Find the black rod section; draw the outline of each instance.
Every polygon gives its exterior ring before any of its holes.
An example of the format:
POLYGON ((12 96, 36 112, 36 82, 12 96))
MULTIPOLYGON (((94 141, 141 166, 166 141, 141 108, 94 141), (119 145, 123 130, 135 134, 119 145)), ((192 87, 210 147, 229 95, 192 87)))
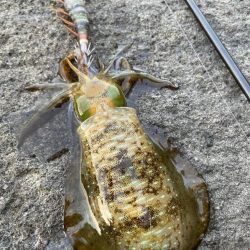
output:
POLYGON ((198 20, 202 27, 213 44, 223 60, 230 71, 241 88, 248 100, 249 102, 250 100, 250 85, 243 74, 240 70, 227 50, 220 40, 217 35, 212 28, 201 11, 197 5, 194 0, 186 0, 186 2, 191 9, 193 13, 198 20))

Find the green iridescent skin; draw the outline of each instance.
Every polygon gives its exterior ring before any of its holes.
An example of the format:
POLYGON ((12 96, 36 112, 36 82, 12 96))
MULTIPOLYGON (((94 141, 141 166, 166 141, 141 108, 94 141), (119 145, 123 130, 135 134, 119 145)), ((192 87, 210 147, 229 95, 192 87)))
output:
POLYGON ((119 107, 126 106, 126 102, 125 97, 120 87, 113 83, 112 84, 101 80, 96 80, 90 84, 94 84, 95 89, 91 89, 90 92, 84 90, 84 86, 82 91, 77 91, 74 95, 74 105, 75 111, 80 122, 84 121, 95 114, 98 108, 105 108, 106 105, 110 107, 119 107))

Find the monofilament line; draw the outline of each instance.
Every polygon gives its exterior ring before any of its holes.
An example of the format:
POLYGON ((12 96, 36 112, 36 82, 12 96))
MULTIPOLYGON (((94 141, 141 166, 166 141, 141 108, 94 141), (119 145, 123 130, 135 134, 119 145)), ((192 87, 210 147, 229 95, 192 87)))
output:
POLYGON ((208 76, 209 80, 211 81, 219 94, 220 95, 223 102, 228 110, 228 113, 231 113, 236 123, 239 127, 245 137, 248 142, 249 140, 247 137, 246 133, 239 122, 236 118, 231 109, 228 103, 225 101, 221 92, 215 83, 212 76, 210 74, 204 63, 202 61, 198 53, 195 49, 191 41, 188 37, 185 31, 179 21, 177 17, 167 2, 168 1, 164 1, 168 8, 175 21, 183 35, 187 41, 193 52, 208 76))

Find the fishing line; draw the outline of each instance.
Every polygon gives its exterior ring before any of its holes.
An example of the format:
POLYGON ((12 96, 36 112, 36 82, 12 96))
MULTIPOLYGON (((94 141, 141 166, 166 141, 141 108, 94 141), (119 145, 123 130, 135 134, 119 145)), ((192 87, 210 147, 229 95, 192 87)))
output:
POLYGON ((168 1, 164 1, 167 6, 177 25, 179 29, 187 41, 193 52, 201 65, 205 71, 209 78, 209 79, 213 84, 219 94, 220 95, 223 102, 227 108, 228 109, 228 113, 231 113, 236 123, 239 127, 245 137, 247 141, 249 140, 247 137, 246 133, 239 122, 234 114, 231 109, 228 103, 225 101, 221 92, 215 83, 212 76, 210 75, 209 71, 201 59, 198 53, 195 49, 191 41, 188 37, 183 27, 182 26, 173 10, 172 10, 167 2, 168 1))

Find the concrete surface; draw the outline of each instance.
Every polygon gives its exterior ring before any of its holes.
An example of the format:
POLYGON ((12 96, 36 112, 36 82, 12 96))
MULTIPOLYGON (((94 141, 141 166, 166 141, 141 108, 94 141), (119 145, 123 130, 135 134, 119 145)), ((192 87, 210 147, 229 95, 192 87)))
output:
MULTIPOLYGON (((150 124, 163 129, 172 141, 196 167, 208 183, 211 205, 211 218, 208 231, 198 249, 250 249, 250 182, 249 157, 250 117, 249 104, 199 26, 183 0, 166 0, 173 13, 162 0, 109 0, 103 1, 91 0, 86 3, 90 14, 92 40, 100 57, 107 61, 119 45, 134 41, 134 45, 128 53, 128 57, 133 64, 157 75, 180 83, 180 89, 175 92, 164 89, 147 92, 139 97, 136 103, 141 121, 145 124, 150 124), (207 71, 203 67, 180 30, 175 18, 179 21, 198 54, 207 71)), ((63 180, 66 167, 67 155, 49 163, 40 163, 37 158, 32 158, 17 151, 15 135, 11 132, 7 121, 15 118, 24 111, 28 111, 34 107, 34 103, 39 99, 39 92, 28 93, 21 90, 27 83, 50 82, 56 76, 59 59, 66 55, 75 44, 51 10, 51 2, 38 0, 16 1, 0 0, 0 42, 1 46, 0 57, 0 119, 0 153, 0 249, 71 249, 66 243, 63 231, 63 180)), ((235 1, 225 0, 198 0, 206 16, 242 69, 246 76, 250 79, 250 6, 248 0, 235 1)))

